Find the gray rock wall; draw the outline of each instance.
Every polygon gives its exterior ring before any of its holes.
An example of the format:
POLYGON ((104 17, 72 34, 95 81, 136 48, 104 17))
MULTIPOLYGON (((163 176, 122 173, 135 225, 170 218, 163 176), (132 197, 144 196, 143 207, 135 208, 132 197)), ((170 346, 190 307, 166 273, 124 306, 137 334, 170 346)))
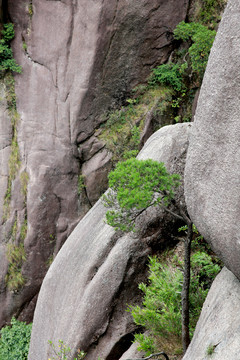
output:
POLYGON ((214 281, 206 299, 198 322, 195 331, 193 339, 183 359, 184 360, 214 360, 239 359, 239 354, 240 330, 239 328, 240 318, 240 284, 238 279, 228 270, 224 268, 214 281), (213 354, 209 353, 211 348, 213 354))
MULTIPOLYGON (((13 180, 10 213, 0 226, 2 254, 7 240, 5 234, 10 234, 17 221, 17 234, 14 241, 18 247, 21 240, 20 232, 27 219, 27 233, 24 243, 27 259, 22 267, 25 284, 10 291, 5 285, 6 264, 0 263, 1 284, 0 303, 0 326, 14 314, 25 320, 31 320, 34 304, 43 278, 52 259, 52 254, 56 254, 81 217, 97 199, 106 186, 103 181, 109 167, 109 154, 104 153, 99 155, 91 148, 88 153, 92 156, 99 156, 98 161, 85 156, 85 160, 80 156, 95 128, 99 126, 102 114, 109 108, 121 102, 133 86, 146 79, 152 67, 166 61, 172 49, 172 32, 178 22, 185 19, 188 7, 188 0, 162 0, 130 2, 126 0, 97 1, 93 0, 66 0, 58 1, 36 0, 31 1, 19 0, 8 0, 9 15, 15 26, 16 36, 13 43, 14 55, 17 61, 22 67, 22 74, 15 76, 17 101, 17 108, 20 118, 17 127, 17 138, 21 163, 19 172, 28 174, 27 194, 25 200, 22 194, 19 173, 13 180), (78 182, 81 171, 85 171, 87 182, 86 193, 78 193, 78 182), (101 185, 97 191, 96 181, 99 177, 101 185)), ((1 194, 0 205, 3 201, 3 194, 1 194)))
POLYGON ((240 279, 240 221, 240 176, 240 103, 239 99, 240 87, 240 76, 239 72, 240 62, 239 52, 240 38, 240 30, 238 25, 240 20, 240 5, 238 1, 229 0, 227 7, 224 14, 210 55, 199 98, 188 152, 185 175, 185 194, 188 211, 193 221, 201 233, 210 243, 215 251, 222 259, 227 267, 240 279))

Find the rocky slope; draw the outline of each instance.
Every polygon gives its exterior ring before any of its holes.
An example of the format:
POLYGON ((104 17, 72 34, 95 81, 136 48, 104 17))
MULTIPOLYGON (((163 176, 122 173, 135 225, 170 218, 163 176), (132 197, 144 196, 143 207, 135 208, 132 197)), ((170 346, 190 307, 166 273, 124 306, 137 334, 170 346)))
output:
MULTIPOLYGON (((188 0, 160 0, 131 2, 124 0, 99 1, 89 0, 78 1, 74 0, 50 1, 44 0, 3 1, 5 14, 15 25, 16 36, 13 45, 15 58, 22 67, 22 74, 15 76, 15 88, 17 99, 17 112, 15 125, 11 125, 4 96, 6 84, 1 85, 1 143, 0 213, 2 220, 0 230, 0 327, 14 315, 20 315, 20 319, 31 320, 40 285, 53 257, 58 251, 79 220, 93 204, 106 187, 106 174, 111 164, 111 156, 96 139, 91 137, 94 131, 102 121, 103 114, 110 108, 121 103, 132 87, 145 80, 151 68, 167 60, 172 48, 172 32, 176 25, 186 17, 189 4, 188 0), (86 178, 86 192, 79 192, 82 171, 86 178), (14 155, 17 162, 14 173, 10 179, 10 163, 14 155), (14 249, 14 256, 9 255, 9 245, 14 249), (9 281, 15 276, 17 282, 9 281)), ((8 90, 5 97, 9 97, 8 90)))
MULTIPOLYGON (((86 360, 105 359, 125 359, 124 353, 131 345, 136 328, 131 315, 127 310, 127 304, 137 303, 139 299, 138 283, 146 277, 146 264, 148 255, 165 248, 167 244, 174 243, 173 230, 175 221, 167 212, 156 212, 156 208, 146 211, 139 222, 140 232, 134 236, 131 232, 125 235, 116 233, 104 220, 106 211, 100 199, 80 222, 61 249, 44 279, 35 311, 29 356, 29 360, 40 360, 52 356, 52 350, 48 343, 50 339, 56 346, 61 338, 73 350, 80 348, 87 352, 86 360)), ((170 172, 183 174, 191 124, 186 123, 164 127, 150 137, 139 155, 140 159, 152 158, 157 161, 164 162, 170 172)), ((181 186, 178 196, 184 201, 183 194, 183 189, 181 186)))
POLYGON ((239 281, 232 272, 224 268, 214 281, 203 307, 194 335, 193 339, 183 359, 184 360, 214 360, 235 359, 239 359, 239 349, 240 333, 239 329, 240 319, 239 315, 240 305, 240 285, 239 281))

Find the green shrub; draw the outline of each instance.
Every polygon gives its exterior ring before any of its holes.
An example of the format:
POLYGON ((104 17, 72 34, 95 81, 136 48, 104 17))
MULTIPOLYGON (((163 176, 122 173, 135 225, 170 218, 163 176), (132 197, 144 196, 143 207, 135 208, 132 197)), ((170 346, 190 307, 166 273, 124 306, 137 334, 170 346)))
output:
MULTIPOLYGON (((72 359, 73 353, 73 352, 69 346, 65 345, 63 341, 61 340, 58 341, 58 346, 56 347, 52 341, 48 341, 53 353, 54 353, 54 357, 48 358, 48 360, 65 360, 72 359)), ((75 358, 72 360, 83 360, 87 354, 79 349, 77 351, 77 357, 73 357, 75 358)))
POLYGON ((9 290, 16 291, 17 291, 24 285, 26 280, 25 279, 22 274, 22 266, 24 262, 25 260, 26 262, 26 253, 24 248, 24 244, 19 244, 19 246, 16 245, 12 243, 8 243, 7 246, 7 250, 6 255, 9 262, 7 276, 6 274, 5 281, 7 286, 9 290))
POLYGON ((215 346, 210 344, 207 349, 206 354, 207 352, 207 356, 209 356, 213 355, 215 348, 215 346))
MULTIPOLYGON (((139 350, 145 351, 147 355, 159 350, 159 344, 164 343, 168 339, 174 338, 177 346, 181 343, 181 294, 183 277, 182 272, 182 262, 175 258, 175 264, 161 264, 156 257, 150 257, 149 267, 150 271, 149 280, 149 285, 141 284, 139 286, 144 295, 142 306, 130 306, 129 308, 133 316, 135 323, 142 326, 148 331, 148 335, 140 334, 135 334, 135 340, 140 343, 139 350)), ((190 305, 190 332, 192 336, 204 301, 212 281, 220 270, 220 266, 214 263, 208 254, 199 251, 192 255, 191 260, 191 264, 192 270, 189 301, 190 305)))
POLYGON ((201 31, 202 28, 206 28, 202 24, 194 22, 189 23, 185 23, 184 20, 177 25, 175 30, 174 31, 174 38, 177 40, 188 41, 189 39, 190 41, 194 34, 195 34, 200 31, 201 31))
POLYGON ((152 70, 152 75, 150 76, 149 83, 150 86, 158 85, 160 84, 169 86, 173 88, 177 92, 181 91, 184 86, 181 72, 178 64, 169 63, 167 64, 163 64, 152 70))
POLYGON ((14 27, 12 23, 8 23, 3 25, 4 28, 1 33, 2 33, 2 38, 0 41, 0 71, 2 72, 6 70, 9 70, 20 73, 22 68, 18 65, 13 57, 13 53, 11 48, 10 46, 10 42, 14 37, 14 27))
POLYGON ((113 164, 124 159, 136 156, 139 151, 140 143, 140 135, 144 128, 144 120, 148 113, 153 113, 153 122, 154 130, 159 128, 158 120, 161 114, 165 114, 169 105, 169 98, 171 98, 172 90, 165 87, 154 87, 138 86, 133 91, 134 98, 126 100, 126 104, 118 110, 115 110, 105 114, 102 118, 103 123, 97 132, 101 131, 98 137, 106 144, 106 148, 113 154, 112 160, 113 164))
POLYGON ((209 54, 216 34, 215 30, 210 30, 205 26, 199 23, 186 23, 183 21, 179 23, 174 31, 174 36, 176 40, 190 41, 191 43, 190 48, 189 46, 188 52, 190 59, 190 65, 193 71, 201 78, 203 77, 204 73, 207 63, 209 54))
POLYGON ((168 206, 171 201, 174 197, 174 191, 179 185, 180 176, 176 174, 169 174, 165 168, 164 164, 150 159, 146 160, 139 160, 132 158, 123 162, 119 162, 116 166, 115 170, 111 172, 108 177, 109 181, 109 187, 112 191, 102 197, 105 206, 111 209, 106 212, 106 220, 109 225, 114 227, 116 230, 127 231, 134 230, 135 226, 134 221, 144 210, 151 206, 168 206))
POLYGON ((1 337, 0 340, 0 359, 5 360, 27 360, 29 348, 31 333, 32 324, 27 325, 25 322, 21 322, 12 317, 11 326, 6 326, 0 330, 1 337))
POLYGON ((195 10, 193 13, 193 20, 197 21, 212 28, 216 27, 216 24, 220 21, 221 17, 221 13, 224 9, 225 6, 227 2, 227 0, 197 0, 193 5, 194 8, 195 6, 195 10))

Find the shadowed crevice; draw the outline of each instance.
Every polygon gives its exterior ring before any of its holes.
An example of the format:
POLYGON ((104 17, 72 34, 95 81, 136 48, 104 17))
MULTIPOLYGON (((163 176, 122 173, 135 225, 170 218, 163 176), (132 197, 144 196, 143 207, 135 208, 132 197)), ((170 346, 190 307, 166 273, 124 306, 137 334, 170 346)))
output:
POLYGON ((110 353, 106 358, 106 360, 115 360, 120 358, 130 347, 131 346, 134 339, 134 334, 132 333, 130 333, 125 335, 115 344, 110 353))

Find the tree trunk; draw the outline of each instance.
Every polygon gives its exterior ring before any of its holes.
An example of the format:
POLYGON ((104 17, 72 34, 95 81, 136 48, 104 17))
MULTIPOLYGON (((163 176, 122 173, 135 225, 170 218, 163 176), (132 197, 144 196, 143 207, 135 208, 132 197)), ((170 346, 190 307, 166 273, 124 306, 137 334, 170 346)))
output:
POLYGON ((190 267, 191 243, 193 235, 192 224, 192 222, 188 222, 187 225, 188 225, 187 238, 185 241, 184 248, 184 267, 183 282, 182 295, 181 293, 182 301, 182 341, 183 349, 184 353, 185 353, 187 349, 190 342, 189 325, 189 299, 190 277, 190 267))

